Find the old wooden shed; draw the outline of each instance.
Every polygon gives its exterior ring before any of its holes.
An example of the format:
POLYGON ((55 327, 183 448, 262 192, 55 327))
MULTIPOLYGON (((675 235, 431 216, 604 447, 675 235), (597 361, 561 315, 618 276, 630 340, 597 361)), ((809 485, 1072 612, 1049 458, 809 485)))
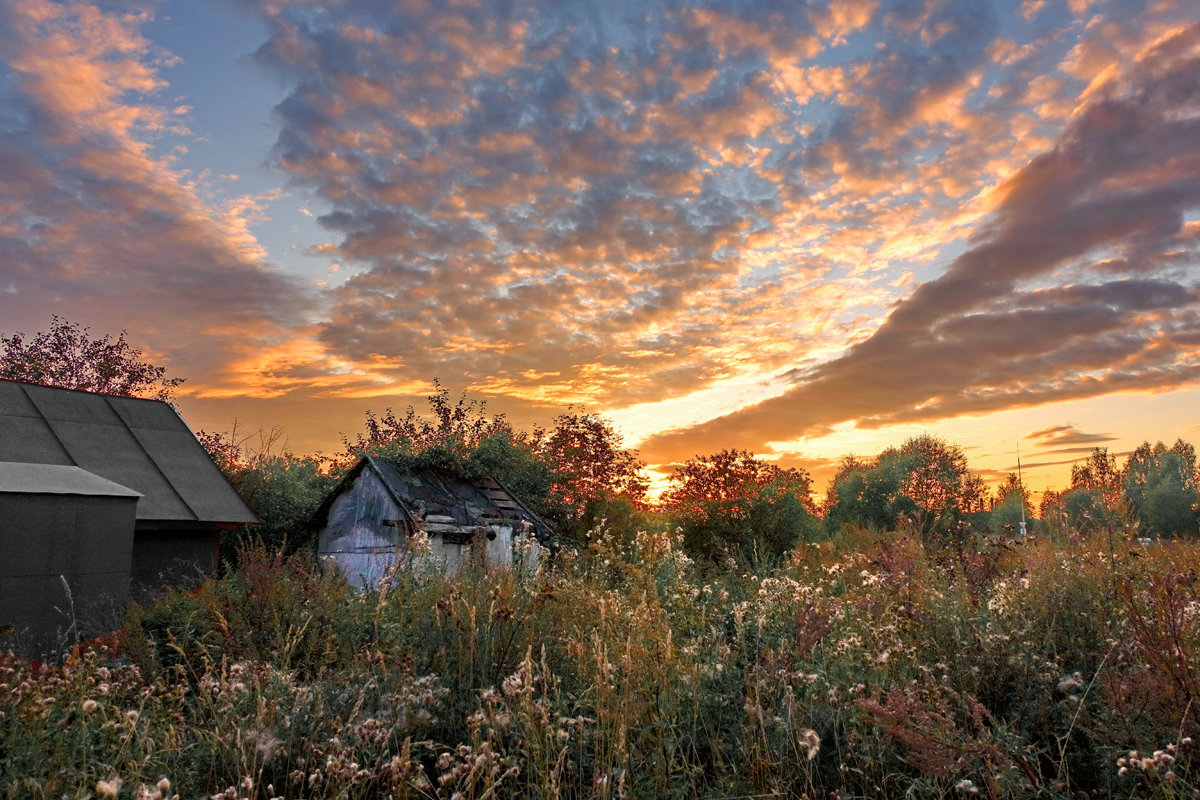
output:
MULTIPOLYGON (((132 535, 112 528, 94 532, 103 539, 95 545, 128 552, 128 590, 135 599, 146 600, 167 585, 190 589, 216 572, 220 529, 258 520, 173 407, 162 401, 107 395, 0 379, 0 461, 74 467, 141 495, 136 504, 132 535)), ((0 580, 20 574, 29 568, 18 559, 0 561, 0 580)), ((0 541, 18 537, 18 520, 0 515, 0 541)), ((67 506, 66 495, 52 495, 45 500, 67 506)), ((44 527, 45 535, 67 536, 69 526, 54 534, 44 527)))
POLYGON ((411 565, 430 565, 452 575, 473 555, 486 559, 490 566, 511 567, 520 551, 529 565, 537 562, 541 544, 553 531, 493 477, 469 481, 439 469, 402 470, 386 460, 363 456, 338 484, 314 514, 312 524, 319 532, 319 554, 323 563, 337 565, 354 585, 378 583, 401 558, 411 565), (429 552, 416 554, 409 546, 418 532, 428 537, 429 552))

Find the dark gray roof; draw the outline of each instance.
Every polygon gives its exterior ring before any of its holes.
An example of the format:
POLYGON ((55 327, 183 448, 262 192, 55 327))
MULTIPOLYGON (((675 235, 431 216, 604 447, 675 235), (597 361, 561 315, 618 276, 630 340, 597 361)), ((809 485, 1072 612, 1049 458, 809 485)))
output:
POLYGON ((383 459, 363 456, 330 493, 314 515, 312 522, 317 527, 324 526, 332 502, 350 487, 364 468, 369 468, 377 474, 396 503, 413 519, 418 521, 430 516, 453 519, 455 524, 463 527, 484 526, 502 521, 527 522, 537 538, 543 539, 553 534, 553 530, 522 503, 493 476, 475 480, 465 480, 444 470, 425 469, 406 471, 383 459))
POLYGON ((255 516, 174 409, 161 401, 124 397, 0 380, 0 461, 76 466, 143 494, 137 508, 138 521, 194 521, 228 523, 256 522, 255 516))
POLYGON ((68 466, 0 461, 0 493, 82 495, 128 497, 141 498, 142 494, 76 466, 68 466))

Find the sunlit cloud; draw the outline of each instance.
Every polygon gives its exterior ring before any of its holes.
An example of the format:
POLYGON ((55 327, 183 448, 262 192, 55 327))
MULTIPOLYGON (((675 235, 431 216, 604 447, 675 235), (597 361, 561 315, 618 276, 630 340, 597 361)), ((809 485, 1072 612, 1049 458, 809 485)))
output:
MULTIPOLYGON (((590 4, 248 0, 237 7, 264 31, 261 45, 244 64, 276 80, 278 104, 243 124, 270 130, 274 143, 259 163, 187 169, 205 102, 170 84, 181 59, 150 35, 160 5, 0 0, 0 42, 13 87, 0 112, 0 316, 33 320, 31 308, 81 317, 97 328, 131 328, 188 381, 196 400, 375 404, 420 398, 436 378, 523 414, 579 406, 608 413, 658 466, 727 446, 828 474, 841 453, 944 420, 1124 392, 1164 392, 1196 384, 1200 368, 1200 290, 1194 277, 1200 232, 1198 11, 1183 2, 969 3, 834 0, 804 4, 633 2, 590 4)), ((1104 441, 1065 424, 1028 435, 1038 462, 1104 441)))
POLYGON ((1123 79, 1075 113, 1055 148, 1033 159, 1004 183, 1002 203, 943 275, 922 285, 895 307, 874 335, 816 369, 795 373, 796 386, 777 398, 691 429, 655 438, 645 448, 665 460, 692 448, 697 437, 718 445, 731 441, 769 442, 790 430, 798 435, 849 419, 866 428, 937 419, 1122 391, 1158 392, 1195 384, 1200 373, 1200 288, 1183 264, 1196 261, 1196 241, 1181 221, 1186 210, 1200 206, 1200 164, 1195 155, 1200 116, 1178 114, 1179 109, 1200 104, 1200 25, 1152 43, 1128 68, 1123 79), (1108 281, 1114 256, 1129 277, 1108 281))
POLYGON ((173 56, 146 39, 141 32, 151 11, 106 11, 87 3, 34 1, 0 4, 0 44, 11 70, 15 93, 5 98, 0 117, 0 219, 0 273, 9 291, 0 296, 0 316, 8 333, 37 309, 43 327, 51 312, 86 321, 100 330, 119 331, 136 324, 140 346, 170 363, 176 374, 204 376, 220 370, 235 353, 288 325, 280 311, 302 312, 310 302, 287 280, 264 264, 265 251, 250 230, 276 192, 213 205, 201 198, 195 179, 173 166, 170 154, 160 154, 154 144, 163 133, 182 133, 172 116, 183 112, 160 93, 167 86, 159 71, 173 63, 173 56))

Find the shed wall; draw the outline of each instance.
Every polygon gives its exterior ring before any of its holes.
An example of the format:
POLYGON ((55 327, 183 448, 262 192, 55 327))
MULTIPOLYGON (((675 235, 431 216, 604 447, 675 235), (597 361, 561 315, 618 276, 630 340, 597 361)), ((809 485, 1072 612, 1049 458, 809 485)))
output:
POLYGON ((216 575, 219 549, 219 533, 214 526, 200 523, 193 526, 158 528, 138 526, 132 544, 131 587, 132 599, 144 605, 163 594, 167 587, 189 591, 198 587, 206 580, 216 575))
POLYGON ((0 493, 0 626, 12 625, 15 634, 0 638, 0 647, 30 658, 56 662, 76 640, 93 637, 120 627, 128 607, 136 497, 86 496, 0 493))
POLYGON ((336 564, 345 574, 351 585, 374 585, 387 573, 404 547, 403 527, 384 526, 384 520, 403 520, 407 517, 395 502, 378 476, 371 470, 365 469, 330 507, 326 524, 319 534, 319 554, 323 562, 336 564))

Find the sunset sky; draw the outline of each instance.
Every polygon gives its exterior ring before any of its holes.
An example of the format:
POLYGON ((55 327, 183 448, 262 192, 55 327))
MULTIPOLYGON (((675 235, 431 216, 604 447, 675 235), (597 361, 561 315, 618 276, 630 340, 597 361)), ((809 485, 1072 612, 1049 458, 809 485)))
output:
POLYGON ((567 409, 605 413, 658 471, 696 454, 736 447, 814 473, 819 493, 842 454, 870 455, 926 431, 958 443, 989 481, 1015 468, 1018 445, 1028 484, 1063 488, 1071 463, 1098 445, 1123 454, 1144 439, 1200 441, 1200 2, 1122 0, 735 2, 295 1, 94 3, 0 0, 0 334, 48 330, 52 313, 129 340, 186 382, 178 406, 193 429, 283 427, 292 451, 337 450, 370 409, 422 407, 435 378, 526 427, 567 409))

